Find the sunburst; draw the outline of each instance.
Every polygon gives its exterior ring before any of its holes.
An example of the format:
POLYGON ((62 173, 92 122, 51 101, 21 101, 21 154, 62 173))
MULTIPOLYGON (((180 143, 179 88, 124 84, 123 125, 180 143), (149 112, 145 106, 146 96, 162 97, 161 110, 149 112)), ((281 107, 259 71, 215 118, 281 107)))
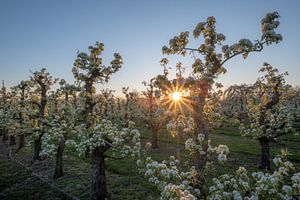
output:
POLYGON ((173 101, 180 101, 182 97, 183 94, 179 91, 176 91, 170 94, 170 95, 173 101))
POLYGON ((184 83, 183 85, 179 85, 177 84, 176 86, 172 85, 171 87, 167 88, 166 94, 162 97, 163 103, 165 105, 167 105, 169 110, 176 111, 181 113, 185 113, 187 110, 190 111, 192 110, 191 103, 191 101, 189 97, 189 91, 184 88, 184 83))

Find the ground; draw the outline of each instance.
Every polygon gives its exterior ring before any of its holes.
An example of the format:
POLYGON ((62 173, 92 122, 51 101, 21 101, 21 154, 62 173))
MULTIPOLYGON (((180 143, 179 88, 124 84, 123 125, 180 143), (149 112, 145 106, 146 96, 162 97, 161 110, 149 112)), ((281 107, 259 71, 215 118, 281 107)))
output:
MULTIPOLYGON (((83 158, 78 156, 74 149, 67 149, 64 158, 64 169, 65 173, 63 177, 58 179, 53 179, 54 158, 48 158, 38 162, 32 162, 32 151, 30 147, 26 147, 17 153, 13 153, 11 161, 6 157, 7 146, 2 143, 0 147, 0 199, 89 199, 91 190, 91 162, 90 158, 83 158)), ((138 172, 135 164, 136 160, 132 159, 114 160, 108 160, 107 165, 107 173, 108 191, 111 199, 129 200, 136 199, 143 199, 145 200, 158 199, 159 193, 156 188, 149 184, 145 178, 138 172)), ((230 150, 229 161, 223 166, 217 166, 215 173, 220 174, 234 171, 240 166, 245 166, 250 172, 256 170, 260 159, 260 148, 258 142, 250 138, 240 136, 238 128, 234 126, 226 126, 212 132, 211 137, 213 144, 225 144, 229 146, 230 150)), ((296 166, 298 172, 300 168, 300 136, 285 136, 280 142, 271 144, 271 152, 273 157, 279 153, 281 148, 287 148, 290 153, 289 158, 296 166)), ((171 137, 165 130, 161 130, 159 138, 159 149, 151 150, 148 154, 155 159, 161 160, 167 158, 171 155, 176 155, 177 148, 176 139, 171 137)), ((143 143, 149 141, 150 135, 149 131, 145 128, 140 127, 143 143)), ((188 161, 188 155, 183 149, 184 146, 182 141, 180 158, 184 161, 188 161)), ((11 151, 14 152, 14 146, 11 151)))

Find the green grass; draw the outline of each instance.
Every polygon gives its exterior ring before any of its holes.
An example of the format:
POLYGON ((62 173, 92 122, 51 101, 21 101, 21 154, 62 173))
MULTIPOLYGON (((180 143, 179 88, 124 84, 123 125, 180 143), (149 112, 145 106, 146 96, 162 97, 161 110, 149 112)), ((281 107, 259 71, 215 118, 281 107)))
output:
POLYGON ((31 172, 23 168, 19 165, 9 161, 2 155, 0 155, 0 200, 7 200, 30 199, 35 200, 40 199, 51 199, 55 200, 64 199, 70 199, 60 192, 52 189, 46 184, 42 182, 37 178, 31 175, 31 172))
MULTIPOLYGON (((52 178, 54 163, 54 158, 44 160, 35 164, 30 164, 32 150, 29 148, 25 148, 18 153, 14 155, 14 158, 27 165, 31 171, 25 170, 1 157, 0 158, 0 195, 0 199, 18 199, 25 191, 26 195, 32 199, 42 199, 48 195, 49 191, 58 195, 57 197, 61 199, 68 198, 63 196, 60 192, 53 190, 36 180, 31 175, 32 171, 46 178, 46 180, 67 193, 72 195, 81 199, 89 199, 91 190, 91 158, 79 157, 73 148, 66 149, 66 153, 64 159, 64 167, 65 173, 64 177, 55 180, 52 178)), ((136 164, 136 160, 128 157, 127 159, 117 160, 108 159, 106 164, 107 168, 107 185, 109 194, 111 199, 148 199, 150 200, 159 198, 159 191, 145 179, 142 175, 137 172, 136 164)), ((227 163, 223 165, 216 165, 214 175, 219 175, 224 173, 233 172, 240 166, 245 166, 251 172, 256 170, 260 159, 260 147, 258 141, 245 137, 241 137, 237 126, 226 126, 222 128, 214 131, 210 135, 213 145, 224 144, 228 145, 230 149, 229 159, 227 163)), ((271 153, 273 157, 279 153, 281 148, 287 148, 290 153, 289 159, 294 162, 299 171, 300 165, 300 136, 285 136, 279 142, 271 144, 271 153)), ((175 155, 178 147, 175 139, 165 130, 161 130, 159 134, 159 149, 150 150, 149 156, 157 160, 167 159, 171 155, 175 155)), ((149 131, 143 125, 139 129, 141 133, 143 143, 150 141, 151 136, 149 131)), ((180 143, 182 164, 189 160, 190 162, 188 153, 184 151, 184 140, 180 143)), ((300 131, 300 122, 296 126, 300 131)))
MULTIPOLYGON (((256 170, 260 160, 261 149, 258 141, 248 137, 242 137, 237 126, 230 126, 228 125, 213 131, 210 135, 211 140, 213 145, 224 144, 228 146, 230 150, 228 166, 230 166, 230 169, 234 168, 235 170, 238 166, 243 165, 248 168, 256 170)), ((280 138, 279 142, 271 143, 270 148, 270 152, 272 157, 273 157, 279 154, 282 148, 284 149, 287 148, 289 152, 289 160, 293 161, 298 170, 300 167, 300 135, 287 135, 280 138)), ((174 138, 164 130, 160 130, 159 141, 163 142, 170 146, 176 146, 176 138, 174 138)), ((142 138, 150 141, 150 133, 146 128, 141 128, 142 132, 142 138)), ((153 153, 159 160, 159 157, 167 157, 164 155, 170 152, 163 152, 164 148, 162 146, 162 151, 158 154, 153 153)), ((300 134, 300 123, 295 126, 296 130, 300 134)), ((182 148, 183 148, 185 140, 181 142, 182 148)), ((186 136, 185 139, 189 137, 190 136, 186 136)), ((226 172, 228 170, 223 170, 226 172)))

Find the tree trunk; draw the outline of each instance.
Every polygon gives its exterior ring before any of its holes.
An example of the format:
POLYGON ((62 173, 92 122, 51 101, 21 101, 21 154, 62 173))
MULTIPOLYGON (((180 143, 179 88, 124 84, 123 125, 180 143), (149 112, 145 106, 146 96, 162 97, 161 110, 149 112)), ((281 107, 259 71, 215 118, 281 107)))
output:
POLYGON ((8 136, 5 128, 1 129, 3 130, 3 135, 2 140, 4 144, 8 139, 8 136))
POLYGON ((92 152, 92 168, 93 172, 92 177, 92 199, 95 200, 103 200, 107 199, 106 177, 105 172, 105 166, 104 153, 100 147, 96 147, 92 152))
POLYGON ((158 148, 158 131, 156 130, 152 130, 152 136, 151 143, 151 147, 154 149, 158 148))
POLYGON ((12 146, 16 145, 16 141, 15 136, 11 135, 9 137, 9 145, 12 146))
POLYGON ((204 153, 202 154, 197 152, 194 158, 195 162, 197 171, 201 171, 205 168, 207 160, 207 156, 208 142, 209 137, 208 135, 209 133, 207 124, 208 124, 205 119, 203 114, 203 110, 205 103, 205 98, 201 96, 198 96, 198 100, 193 103, 193 112, 192 116, 195 123, 195 127, 193 135, 193 138, 196 143, 199 143, 198 138, 199 133, 204 135, 204 140, 202 144, 202 148, 204 153))
POLYGON ((261 147, 261 163, 259 167, 262 169, 265 169, 270 170, 270 164, 271 166, 270 157, 270 141, 266 138, 260 138, 259 140, 261 147))
POLYGON ((33 160, 40 160, 40 153, 42 149, 41 141, 41 137, 43 136, 39 136, 38 139, 34 140, 34 151, 33 160))
POLYGON ((58 178, 63 176, 63 156, 65 144, 65 140, 63 138, 60 142, 60 143, 57 150, 56 157, 55 170, 54 174, 54 178, 58 178))
POLYGON ((45 86, 44 85, 40 86, 42 87, 41 95, 41 99, 38 116, 38 127, 40 128, 39 132, 39 136, 38 139, 34 140, 34 151, 33 160, 40 160, 40 153, 42 149, 42 146, 41 139, 44 133, 43 126, 43 122, 45 110, 47 102, 46 94, 47 90, 45 86))
POLYGON ((23 134, 19 136, 18 150, 22 149, 25 145, 25 134, 24 136, 23 134))

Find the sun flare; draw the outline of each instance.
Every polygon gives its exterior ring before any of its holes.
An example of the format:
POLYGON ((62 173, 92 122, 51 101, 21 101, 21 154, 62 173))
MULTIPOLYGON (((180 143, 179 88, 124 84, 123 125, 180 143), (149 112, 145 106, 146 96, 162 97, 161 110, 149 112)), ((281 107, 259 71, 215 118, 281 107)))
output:
POLYGON ((162 105, 168 107, 168 110, 172 110, 177 112, 183 113, 187 111, 191 111, 192 110, 190 98, 190 91, 184 88, 185 85, 184 84, 178 85, 179 84, 174 85, 174 84, 165 88, 167 89, 167 90, 165 94, 163 95, 161 99, 162 101, 162 105))
POLYGON ((172 100, 175 101, 180 101, 182 97, 182 93, 178 91, 176 91, 172 93, 171 96, 172 100))

